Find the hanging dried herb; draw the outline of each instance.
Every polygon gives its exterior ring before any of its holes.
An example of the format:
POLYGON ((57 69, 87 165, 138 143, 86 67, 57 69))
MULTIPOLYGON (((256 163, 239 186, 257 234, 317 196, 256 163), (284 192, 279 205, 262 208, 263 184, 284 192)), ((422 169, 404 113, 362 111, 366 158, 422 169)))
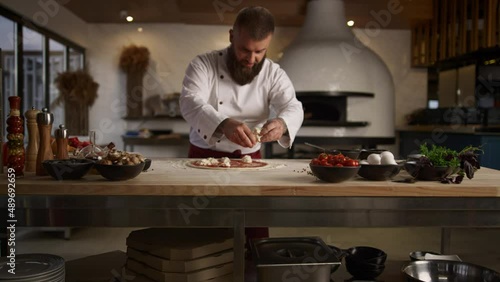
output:
POLYGON ((52 104, 53 105, 59 105, 66 101, 76 101, 84 105, 91 106, 93 105, 98 96, 97 89, 98 91, 99 84, 95 82, 90 74, 85 70, 78 70, 76 71, 69 71, 58 74, 54 81, 58 89, 60 94, 52 104))
POLYGON ((127 73, 141 73, 139 74, 145 73, 149 65, 150 52, 147 48, 142 46, 130 45, 131 46, 124 47, 120 56, 120 60, 119 65, 122 70, 127 73))

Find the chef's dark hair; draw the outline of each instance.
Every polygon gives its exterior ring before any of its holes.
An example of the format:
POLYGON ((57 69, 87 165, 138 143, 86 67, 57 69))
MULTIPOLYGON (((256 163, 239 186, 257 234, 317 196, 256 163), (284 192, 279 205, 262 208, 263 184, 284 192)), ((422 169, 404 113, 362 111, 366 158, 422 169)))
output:
POLYGON ((274 33, 275 24, 273 15, 266 8, 258 6, 252 6, 244 8, 239 12, 235 21, 233 25, 233 31, 238 32, 240 28, 244 28, 249 34, 252 39, 257 40, 261 40, 265 38, 270 34, 274 33))

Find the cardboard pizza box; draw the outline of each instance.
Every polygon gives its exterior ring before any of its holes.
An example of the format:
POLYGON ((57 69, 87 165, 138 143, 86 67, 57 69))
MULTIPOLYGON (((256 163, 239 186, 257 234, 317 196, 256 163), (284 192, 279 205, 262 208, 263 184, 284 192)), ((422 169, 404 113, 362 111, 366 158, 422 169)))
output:
POLYGON ((147 252, 156 256, 172 260, 191 260, 202 257, 221 252, 225 250, 232 249, 234 244, 232 229, 212 228, 148 228, 131 232, 127 238, 127 246, 138 250, 147 252))
POLYGON ((225 276, 233 273, 233 263, 229 263, 188 273, 181 273, 163 272, 152 268, 146 265, 129 258, 127 260, 126 267, 127 269, 139 274, 143 275, 155 281, 160 282, 199 282, 225 276))
POLYGON ((192 272, 198 270, 228 263, 233 261, 234 257, 234 253, 232 249, 226 250, 222 252, 191 260, 178 261, 174 260, 170 260, 150 254, 150 253, 138 250, 128 247, 127 250, 127 257, 135 260, 163 272, 175 272, 179 273, 186 272, 192 272))

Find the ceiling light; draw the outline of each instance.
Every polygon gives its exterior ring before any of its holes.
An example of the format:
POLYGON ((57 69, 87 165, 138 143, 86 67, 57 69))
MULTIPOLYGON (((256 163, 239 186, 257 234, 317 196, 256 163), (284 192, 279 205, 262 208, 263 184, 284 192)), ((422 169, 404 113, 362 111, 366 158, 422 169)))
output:
POLYGON ((127 16, 126 19, 128 22, 131 22, 135 19, 131 16, 127 16))
POLYGON ((143 32, 143 28, 141 27, 139 27, 138 30, 138 32, 143 32))
POLYGON ((351 27, 354 26, 354 21, 353 20, 349 20, 347 23, 347 25, 351 27))

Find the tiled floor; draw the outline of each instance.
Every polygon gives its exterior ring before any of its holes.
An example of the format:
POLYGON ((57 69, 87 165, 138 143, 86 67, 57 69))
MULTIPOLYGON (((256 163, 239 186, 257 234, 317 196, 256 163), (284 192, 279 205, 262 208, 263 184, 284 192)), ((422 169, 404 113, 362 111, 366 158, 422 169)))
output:
MULTIPOLYGON (((440 247, 441 230, 437 228, 274 228, 270 230, 271 237, 292 236, 319 236, 327 243, 342 248, 365 245, 372 246, 385 250, 391 260, 407 260, 409 251, 419 250, 439 251, 440 247)), ((77 228, 72 230, 72 235, 69 240, 65 240, 61 232, 42 232, 31 229, 19 230, 16 245, 18 254, 25 253, 49 253, 61 256, 68 261, 93 255, 116 250, 126 251, 125 239, 131 231, 136 229, 128 228, 77 228)), ((465 261, 481 265, 500 272, 500 229, 452 229, 451 252, 460 256, 465 261)))

